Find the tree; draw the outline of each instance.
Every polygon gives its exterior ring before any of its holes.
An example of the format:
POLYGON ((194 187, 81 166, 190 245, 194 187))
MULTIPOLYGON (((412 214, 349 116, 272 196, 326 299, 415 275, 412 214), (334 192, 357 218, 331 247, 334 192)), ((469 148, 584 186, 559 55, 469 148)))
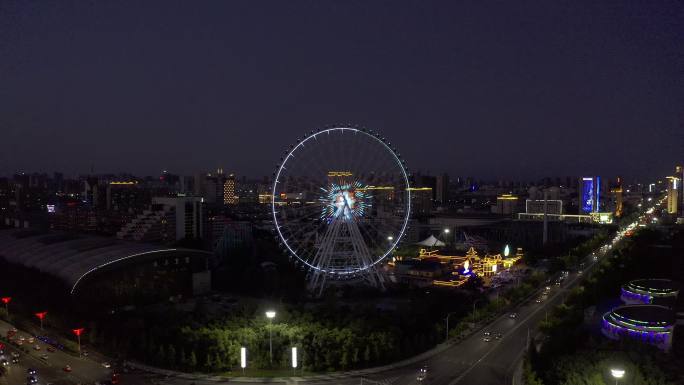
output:
POLYGON ((527 385, 544 385, 542 381, 538 377, 535 371, 531 367, 529 359, 525 359, 523 365, 523 383, 527 385))
POLYGON ((175 366, 176 360, 176 351, 173 345, 170 344, 167 350, 167 354, 166 363, 171 367, 175 366))
POLYGON ((195 370, 197 366, 197 359, 196 354, 194 350, 192 350, 190 356, 189 360, 188 365, 191 370, 195 370))
POLYGON ((166 355, 165 350, 163 345, 160 345, 158 351, 157 350, 156 362, 159 364, 165 364, 166 362, 166 355))
POLYGON ((214 363, 212 358, 212 354, 209 352, 207 352, 204 366, 207 370, 212 371, 214 368, 214 363))
POLYGON ((342 369, 346 369, 349 365, 349 358, 348 349, 345 348, 342 352, 340 360, 340 366, 342 369))

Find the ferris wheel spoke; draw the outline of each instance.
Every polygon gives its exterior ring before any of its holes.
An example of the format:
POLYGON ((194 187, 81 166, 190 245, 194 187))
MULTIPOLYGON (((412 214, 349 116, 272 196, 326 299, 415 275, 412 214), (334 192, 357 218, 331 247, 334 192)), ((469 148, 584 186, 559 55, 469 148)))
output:
POLYGON ((310 287, 320 294, 327 281, 362 274, 364 280, 376 286, 382 286, 383 279, 378 270, 372 267, 391 251, 397 242, 388 241, 387 236, 398 238, 408 220, 410 202, 401 198, 401 194, 408 187, 406 172, 394 153, 381 139, 374 134, 352 128, 340 127, 312 133, 297 143, 282 160, 273 189, 273 218, 279 234, 290 253, 310 269, 310 287), (385 186, 395 192, 365 190, 364 185, 385 186), (291 201, 293 196, 300 200, 298 204, 291 201), (399 218, 395 213, 406 213, 399 218), (332 176, 330 172, 343 172, 332 176))

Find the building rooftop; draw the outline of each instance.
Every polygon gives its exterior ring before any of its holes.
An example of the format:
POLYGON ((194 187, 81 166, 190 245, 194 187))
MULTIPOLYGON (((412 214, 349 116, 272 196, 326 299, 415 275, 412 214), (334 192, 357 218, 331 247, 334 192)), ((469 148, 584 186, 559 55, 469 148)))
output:
POLYGON ((626 305, 613 309, 612 314, 621 321, 639 326, 668 326, 673 325, 676 321, 675 315, 673 311, 663 306, 653 305, 626 305))
POLYGON ((679 283, 668 279, 637 279, 629 282, 626 286, 626 288, 651 292, 651 291, 665 293, 673 293, 677 292, 680 288, 679 283))
POLYGON ((178 251, 198 253, 206 253, 198 250, 187 250, 163 247, 151 244, 123 241, 112 238, 96 236, 49 232, 27 229, 6 229, 0 231, 0 257, 11 263, 33 268, 60 278, 65 282, 73 293, 79 282, 87 275, 99 269, 115 264, 164 252, 174 253, 178 251))

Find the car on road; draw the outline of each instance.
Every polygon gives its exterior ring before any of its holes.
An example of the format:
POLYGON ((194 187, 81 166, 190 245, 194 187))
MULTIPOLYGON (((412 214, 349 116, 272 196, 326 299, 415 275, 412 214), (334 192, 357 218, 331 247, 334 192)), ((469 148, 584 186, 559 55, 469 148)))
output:
POLYGON ((36 340, 32 337, 29 337, 27 340, 29 344, 33 344, 35 341, 36 340))
POLYGON ((12 352, 11 355, 13 358, 18 358, 20 356, 19 353, 15 352, 12 352))
POLYGON ((27 379, 27 384, 37 384, 38 382, 37 378, 34 376, 28 376, 27 379))
POLYGON ((27 375, 32 376, 38 375, 37 374, 37 370, 33 368, 28 368, 27 371, 27 375))
POLYGON ((18 364, 19 362, 19 358, 17 357, 13 357, 12 359, 12 363, 14 364, 18 364))
POLYGON ((105 368, 111 368, 111 364, 108 362, 103 362, 102 365, 105 368))
POLYGON ((543 297, 540 297, 536 299, 535 302, 537 303, 541 303, 543 301, 543 297))
POLYGON ((41 348, 39 345, 35 345, 34 348, 34 350, 38 351, 42 349, 41 348))
POLYGON ((43 354, 39 357, 43 360, 47 361, 48 360, 48 356, 47 354, 43 354))
POLYGON ((498 333, 495 333, 495 339, 500 340, 503 336, 504 335, 500 332, 496 332, 498 333))
POLYGON ((3 359, 1 360, 0 361, 0 365, 5 366, 9 366, 9 361, 7 359, 3 359))
POLYGON ((428 367, 429 366, 425 365, 424 366, 420 368, 416 379, 420 382, 424 381, 427 377, 428 371, 428 367))
POLYGON ((518 318, 517 317, 517 313, 513 312, 515 313, 510 313, 509 316, 509 318, 514 319, 518 318))
POLYGON ((490 331, 485 331, 483 334, 483 341, 486 342, 490 342, 492 337, 492 332, 490 331))
POLYGON ((67 365, 62 369, 66 372, 71 372, 72 370, 72 369, 70 365, 67 365))

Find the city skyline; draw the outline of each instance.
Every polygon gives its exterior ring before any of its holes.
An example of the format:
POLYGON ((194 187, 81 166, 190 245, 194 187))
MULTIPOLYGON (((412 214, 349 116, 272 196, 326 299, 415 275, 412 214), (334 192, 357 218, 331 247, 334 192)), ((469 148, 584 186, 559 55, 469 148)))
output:
POLYGON ((669 172, 672 165, 681 163, 684 88, 682 84, 684 15, 682 4, 558 4, 516 5, 395 3, 389 8, 380 3, 212 3, 200 8, 168 3, 80 4, 61 2, 57 4, 4 3, 0 18, 3 61, 0 65, 0 119, 4 148, 0 158, 0 174, 61 170, 68 174, 132 172, 137 175, 157 175, 164 168, 181 175, 222 166, 244 175, 270 175, 284 149, 310 130, 337 125, 357 125, 382 132, 399 149, 412 172, 530 180, 552 175, 622 175, 626 180, 649 178, 669 172))

